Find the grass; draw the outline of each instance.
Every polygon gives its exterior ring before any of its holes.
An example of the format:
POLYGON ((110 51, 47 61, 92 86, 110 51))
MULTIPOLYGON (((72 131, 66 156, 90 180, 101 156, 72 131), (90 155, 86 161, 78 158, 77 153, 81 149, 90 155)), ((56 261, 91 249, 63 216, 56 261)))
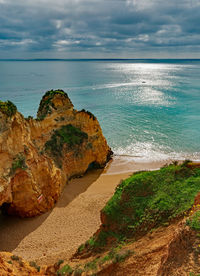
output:
POLYGON ((61 95, 67 98, 68 98, 68 95, 63 90, 57 89, 58 90, 53 90, 47 91, 40 102, 39 108, 37 114, 37 120, 43 120, 47 115, 51 113, 51 108, 49 107, 53 107, 54 109, 54 103, 53 105, 52 99, 53 99, 55 95, 61 95))
POLYGON ((196 231, 200 231, 200 210, 196 211, 187 221, 186 224, 192 229, 196 231))
POLYGON ((16 255, 12 255, 11 258, 13 261, 19 261, 21 259, 16 255))
POLYGON ((98 259, 97 258, 93 260, 92 261, 85 264, 84 267, 84 271, 89 271, 93 270, 96 271, 97 269, 97 265, 98 259))
POLYGON ((67 264, 66 265, 61 268, 61 269, 57 271, 57 275, 61 276, 66 275, 71 275, 73 273, 73 269, 67 264))
POLYGON ((121 250, 123 244, 120 244, 116 247, 112 247, 111 249, 105 256, 101 257, 97 257, 92 260, 91 261, 81 265, 77 265, 77 266, 73 268, 71 267, 67 264, 57 271, 57 275, 70 275, 73 273, 74 276, 82 275, 82 273, 87 273, 84 275, 96 275, 90 273, 97 273, 103 264, 104 265, 114 263, 118 263, 123 261, 134 253, 133 251, 127 250, 121 250))
POLYGON ((4 102, 0 101, 0 111, 9 117, 11 117, 15 115, 17 111, 17 107, 10 101, 8 101, 4 102))
POLYGON ((116 255, 114 257, 113 262, 116 263, 122 262, 125 261, 126 257, 127 259, 132 253, 133 255, 132 251, 128 250, 125 250, 127 251, 116 253, 116 255))
POLYGON ((12 261, 8 260, 10 261, 6 261, 8 262, 6 263, 13 264, 12 261))
POLYGON ((123 246, 123 243, 120 243, 122 244, 118 244, 116 247, 112 247, 110 251, 104 257, 100 259, 100 263, 103 264, 109 261, 112 261, 112 263, 116 263, 123 262, 125 259, 134 254, 134 252, 130 250, 121 250, 123 246))
POLYGON ((60 260, 62 259, 58 260, 57 265, 60 266, 63 262, 64 264, 64 260, 60 260))
MULTIPOLYGON (((139 235, 141 236, 149 231, 174 219, 181 216, 192 207, 196 195, 200 190, 200 168, 191 169, 187 167, 187 161, 181 165, 174 164, 164 167, 157 171, 141 172, 134 174, 129 178, 121 182, 121 184, 117 187, 114 195, 108 202, 102 211, 106 219, 102 228, 102 229, 98 235, 93 237, 93 242, 90 248, 95 250, 103 248, 107 244, 108 240, 115 239, 116 242, 139 235)), ((194 217, 193 225, 197 225, 197 218, 194 217)))
POLYGON ((25 156, 21 154, 18 154, 14 159, 11 167, 9 175, 11 176, 15 174, 15 171, 19 168, 26 170, 25 169, 27 168, 26 163, 25 156))
POLYGON ((55 130, 50 140, 45 143, 45 151, 51 155, 53 157, 54 157, 58 164, 58 161, 61 156, 62 158, 62 153, 64 145, 65 145, 70 149, 75 149, 79 146, 86 140, 88 139, 88 137, 87 133, 83 132, 78 128, 70 124, 63 126, 59 129, 55 130))
POLYGON ((29 116, 26 118, 24 119, 28 121, 33 119, 33 116, 29 116))
POLYGON ((40 271, 40 266, 39 266, 35 263, 37 262, 31 261, 29 263, 30 266, 35 268, 39 273, 40 271))

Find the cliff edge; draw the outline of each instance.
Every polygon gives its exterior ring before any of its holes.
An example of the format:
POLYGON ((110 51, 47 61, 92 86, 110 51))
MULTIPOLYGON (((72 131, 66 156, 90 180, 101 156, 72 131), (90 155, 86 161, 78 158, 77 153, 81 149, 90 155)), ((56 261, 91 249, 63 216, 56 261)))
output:
POLYGON ((89 167, 103 167, 110 158, 112 152, 104 137, 100 126, 95 116, 90 112, 83 110, 79 111, 75 110, 73 105, 68 96, 63 90, 52 90, 45 93, 40 103, 36 120, 31 117, 25 118, 17 110, 16 106, 9 101, 5 102, 0 102, 0 202, 9 214, 14 214, 23 217, 30 217, 38 215, 45 212, 53 207, 60 195, 66 182, 73 177, 83 175, 89 167))

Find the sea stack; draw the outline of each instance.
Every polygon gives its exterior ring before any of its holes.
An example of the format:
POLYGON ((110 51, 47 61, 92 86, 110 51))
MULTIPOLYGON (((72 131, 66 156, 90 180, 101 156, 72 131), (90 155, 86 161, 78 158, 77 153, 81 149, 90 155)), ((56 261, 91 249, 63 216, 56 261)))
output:
POLYGON ((4 206, 8 214, 12 214, 24 217, 32 217, 43 213, 52 208, 57 201, 65 185, 70 178, 83 175, 89 167, 104 167, 111 156, 112 152, 105 139, 98 121, 92 113, 84 110, 79 111, 75 110, 73 105, 67 94, 62 90, 52 90, 45 93, 40 103, 36 120, 31 117, 25 118, 17 110, 16 106, 10 102, 0 102, 0 205, 4 206))

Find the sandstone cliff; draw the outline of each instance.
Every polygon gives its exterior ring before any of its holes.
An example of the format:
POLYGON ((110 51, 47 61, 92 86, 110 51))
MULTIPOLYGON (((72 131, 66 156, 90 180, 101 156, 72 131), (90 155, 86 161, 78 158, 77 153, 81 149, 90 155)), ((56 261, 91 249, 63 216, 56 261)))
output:
POLYGON ((17 110, 14 104, 10 102, 0 102, 0 205, 4 205, 8 214, 15 214, 24 217, 30 217, 38 215, 52 208, 59 197, 67 181, 72 177, 84 174, 89 167, 95 166, 100 167, 104 166, 109 159, 112 153, 102 133, 99 123, 93 114, 84 110, 80 111, 75 110, 67 94, 61 90, 51 90, 46 93, 41 100, 36 120, 31 117, 25 118, 17 110))

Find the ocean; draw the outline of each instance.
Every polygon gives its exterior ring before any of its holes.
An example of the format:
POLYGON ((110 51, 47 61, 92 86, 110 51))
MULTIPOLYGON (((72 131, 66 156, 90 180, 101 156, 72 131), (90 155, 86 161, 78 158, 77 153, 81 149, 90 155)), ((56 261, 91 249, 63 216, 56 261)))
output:
POLYGON ((99 119, 104 135, 116 156, 122 156, 140 161, 147 161, 173 159, 187 159, 200 160, 200 60, 30 60, 24 61, 0 60, 0 100, 4 101, 9 100, 15 103, 19 111, 25 116, 36 116, 38 106, 42 96, 48 89, 62 89, 67 92, 76 109, 85 109, 91 111, 99 119))

